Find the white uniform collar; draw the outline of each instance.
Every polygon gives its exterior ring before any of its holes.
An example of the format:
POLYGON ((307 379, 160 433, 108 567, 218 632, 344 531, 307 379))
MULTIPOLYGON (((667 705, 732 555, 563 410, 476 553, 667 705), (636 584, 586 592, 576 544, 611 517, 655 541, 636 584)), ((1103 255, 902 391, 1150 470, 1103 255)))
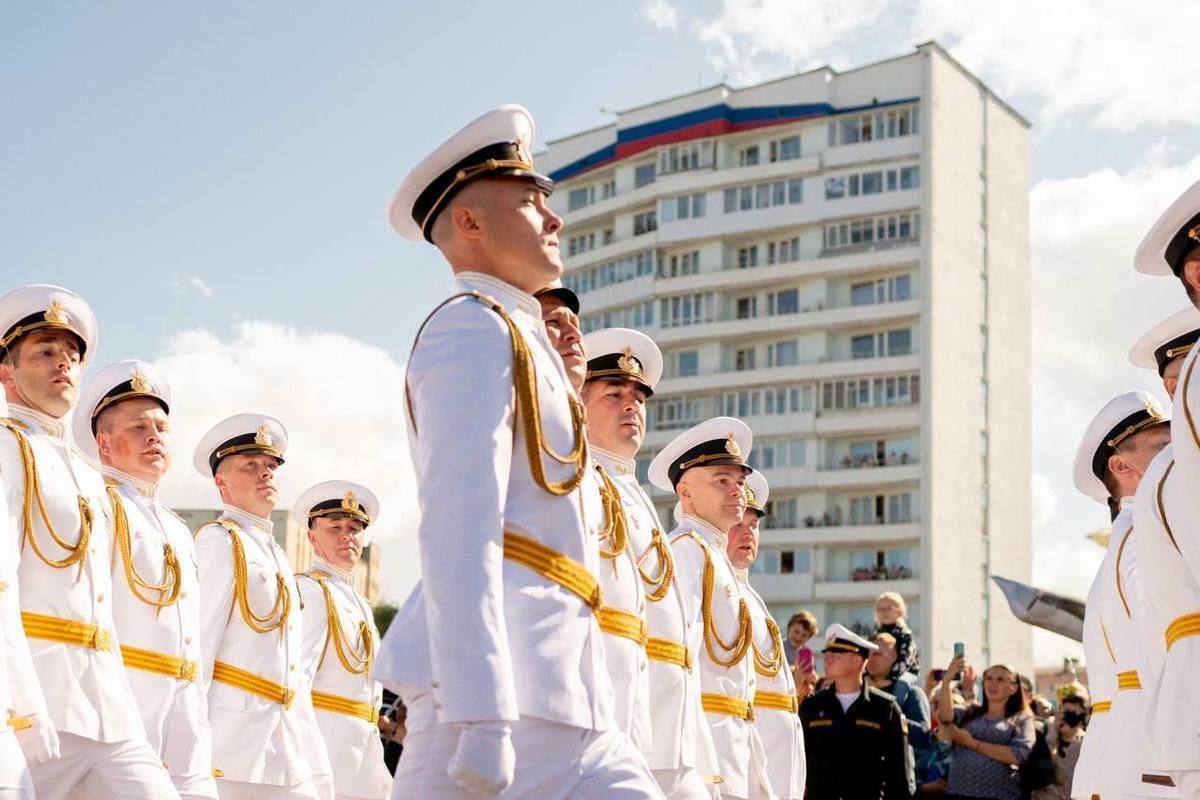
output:
POLYGON ((158 497, 158 485, 144 481, 107 465, 102 467, 102 474, 106 477, 131 486, 140 495, 156 501, 158 497))
POLYGON ((39 411, 15 402, 8 402, 10 416, 28 424, 34 424, 42 433, 51 438, 65 440, 66 426, 63 418, 54 418, 39 411))
POLYGON ((699 517, 685 512, 679 516, 679 527, 688 527, 693 529, 703 537, 707 542, 723 552, 725 552, 727 541, 727 532, 723 532, 708 522, 699 517))
POLYGON ((1119 508, 1123 510, 1133 504, 1134 500, 1133 496, 1125 496, 1120 499, 1119 504, 1119 508))
POLYGON ((269 519, 257 516, 245 510, 229 504, 223 504, 224 515, 230 517, 236 522, 240 523, 243 527, 256 528, 262 531, 269 537, 273 537, 273 522, 269 519))
POLYGON ((348 585, 353 587, 353 577, 352 572, 343 569, 314 554, 313 559, 313 569, 325 572, 340 579, 348 585))
POLYGON ((510 313, 520 310, 525 312, 535 320, 541 320, 541 305, 534 297, 509 283, 493 276, 473 271, 465 271, 456 274, 455 278, 459 291, 478 291, 491 297, 502 304, 510 313))
POLYGON ((636 461, 631 458, 627 458, 593 445, 589 441, 589 450, 599 464, 612 475, 623 476, 636 474, 636 461))
POLYGON ((734 567, 733 569, 737 582, 742 585, 749 586, 749 581, 748 577, 749 573, 749 569, 743 569, 734 567))

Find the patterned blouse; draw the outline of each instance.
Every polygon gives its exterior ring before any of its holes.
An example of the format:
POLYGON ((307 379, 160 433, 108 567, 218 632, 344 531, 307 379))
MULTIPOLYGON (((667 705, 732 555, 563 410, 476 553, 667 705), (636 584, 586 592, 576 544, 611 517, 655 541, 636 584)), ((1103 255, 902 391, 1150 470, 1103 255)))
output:
MULTIPOLYGON (((998 800, 1022 800, 1021 784, 1017 768, 960 746, 955 746, 951 754, 950 771, 947 789, 949 794, 998 800)), ((961 722, 969 708, 979 708, 975 705, 955 710, 955 723, 962 727, 976 740, 983 743, 1000 744, 1010 747, 1018 763, 1022 764, 1028 759, 1035 741, 1035 729, 1032 715, 1026 713, 1010 718, 990 718, 982 714, 962 726, 961 722)))

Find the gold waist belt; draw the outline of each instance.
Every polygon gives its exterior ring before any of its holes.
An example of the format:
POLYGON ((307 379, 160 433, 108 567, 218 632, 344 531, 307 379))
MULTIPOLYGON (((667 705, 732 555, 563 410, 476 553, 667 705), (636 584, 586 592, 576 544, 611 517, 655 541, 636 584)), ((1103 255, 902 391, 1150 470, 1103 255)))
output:
POLYGON ((32 728, 34 725, 34 721, 29 717, 17 717, 10 714, 7 720, 7 724, 12 730, 17 731, 26 730, 32 728))
POLYGON ((1110 701, 1098 701, 1093 703, 1091 710, 1093 714, 1110 712, 1112 703, 1110 701))
POLYGON ((282 705, 289 710, 295 698, 295 692, 291 689, 250 672, 223 662, 215 661, 213 672, 213 680, 229 685, 272 702, 282 705))
POLYGON ((707 712, 727 715, 749 720, 754 720, 753 706, 746 700, 721 694, 702 693, 701 698, 703 710, 707 712))
POLYGON ((524 566, 577 595, 594 611, 601 607, 601 590, 596 578, 580 563, 532 538, 506 531, 503 536, 504 548, 504 558, 524 566))
POLYGON ((1139 674, 1135 669, 1117 673, 1118 691, 1122 690, 1141 689, 1139 674))
POLYGON ((100 651, 110 651, 112 647, 112 632, 93 624, 30 612, 22 611, 21 615, 26 637, 79 646, 100 651))
POLYGON ((127 668, 145 671, 189 682, 194 682, 198 672, 198 663, 182 658, 149 650, 122 645, 120 649, 127 668))
POLYGON ((371 724, 378 724, 378 709, 370 704, 356 701, 350 698, 325 693, 314 690, 311 693, 314 708, 362 719, 371 724))
POLYGON ((642 646, 646 645, 648 637, 648 630, 645 621, 636 614, 611 607, 601 607, 597 612, 599 626, 602 631, 611 635, 629 639, 642 646))
POLYGON ((650 659, 679 666, 690 673, 692 667, 690 653, 684 645, 663 639, 650 637, 646 641, 647 655, 650 659))
POLYGON ((1176 618, 1167 628, 1165 632, 1165 641, 1168 652, 1174 644, 1181 639, 1200 635, 1200 613, 1189 613, 1176 618))
POLYGON ((794 714, 798 713, 799 703, 798 697, 794 694, 760 691, 756 691, 753 702, 754 706, 785 711, 794 714))

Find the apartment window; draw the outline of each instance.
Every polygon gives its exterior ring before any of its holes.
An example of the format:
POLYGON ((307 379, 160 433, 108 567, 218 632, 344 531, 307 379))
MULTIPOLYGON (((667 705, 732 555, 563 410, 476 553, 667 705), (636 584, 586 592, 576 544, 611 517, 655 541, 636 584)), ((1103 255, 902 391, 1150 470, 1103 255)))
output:
POLYGON ((751 319, 757 316, 757 297, 752 296, 750 297, 738 298, 736 302, 736 315, 737 319, 751 319))
POLYGON ((782 315, 798 313, 800 311, 799 300, 799 293, 798 289, 787 289, 769 294, 769 314, 774 315, 782 315))
POLYGON ((693 218, 705 217, 706 209, 706 196, 703 192, 669 199, 662 201, 662 218, 664 222, 693 218))
POLYGON ((846 175, 829 177, 825 180, 825 196, 827 200, 894 191, 898 189, 910 189, 919 187, 919 166, 909 166, 894 170, 874 170, 846 175))
POLYGON ((799 136, 793 136, 770 142, 770 158, 771 162, 780 161, 793 160, 801 157, 801 140, 799 136))
POLYGON ((592 250, 595 246, 595 232, 568 238, 568 256, 571 256, 592 250))
POLYGON ((635 213, 633 234, 637 236, 657 230, 657 218, 656 211, 651 210, 636 214, 635 213))
POLYGON ((907 189, 914 189, 919 187, 920 181, 919 166, 908 166, 900 169, 900 187, 902 190, 907 189))
POLYGON ((569 191, 568 196, 568 210, 573 211, 589 205, 594 202, 594 186, 588 186, 575 189, 569 191))
POLYGON ((876 336, 873 334, 862 335, 851 337, 851 355, 853 359, 873 358, 875 355, 875 344, 876 336))
POLYGON ((671 278, 695 274, 699 273, 699 251, 691 251, 693 252, 672 255, 663 262, 664 266, 660 267, 659 272, 660 277, 671 278))
POLYGON ((822 384, 822 410, 829 410, 910 405, 919 402, 919 385, 918 376, 914 374, 884 377, 862 378, 829 381, 822 384))
POLYGON ((580 322, 582 332, 586 334, 596 330, 614 327, 626 327, 640 329, 648 329, 654 326, 654 304, 652 300, 642 303, 601 313, 582 315, 580 322))
POLYGON ((634 181, 635 189, 649 184, 655 182, 656 178, 656 165, 652 163, 635 166, 634 181))
POLYGON ((752 145, 740 149, 739 152, 738 162, 740 167, 753 166, 759 163, 759 145, 752 145))
POLYGON ((677 399, 673 400, 654 400, 652 407, 652 416, 647 425, 654 430, 667 430, 690 427, 700 418, 700 412, 699 403, 693 399, 677 399))
POLYGON ((756 364, 756 351, 754 348, 738 349, 735 354, 735 370, 740 371, 755 369, 756 364))
POLYGON ((862 174, 862 195, 871 194, 882 193, 883 189, 883 183, 882 172, 878 171, 873 171, 862 174))
POLYGON ((724 189, 723 206, 725 213, 801 203, 803 199, 802 179, 797 178, 724 189))
POLYGON ((911 329, 890 330, 887 334, 887 349, 888 355, 894 356, 901 355, 907 355, 912 353, 912 333, 911 329))
POLYGON ((660 149, 659 153, 658 170, 660 174, 666 174, 704 168, 713 166, 714 161, 713 157, 714 149, 712 140, 697 142, 692 142, 660 149))
POLYGON ((911 299, 911 276, 906 274, 888 278, 852 284, 850 288, 850 302, 852 306, 901 301, 911 299))
POLYGON ((739 269, 751 268, 758 266, 758 246, 755 245, 747 247, 739 248, 737 252, 737 265, 739 269))
POLYGON ((680 351, 677 355, 677 374, 681 377, 686 377, 698 375, 699 357, 698 351, 694 350, 688 350, 686 351, 680 351))
MULTIPOLYGON (((799 526, 798 504, 795 498, 769 500, 766 506, 766 515, 763 520, 765 529, 776 529, 795 528, 799 526)), ((789 572, 799 570, 805 572, 810 571, 811 565, 807 558, 798 559, 796 550, 780 551, 780 571, 783 571, 782 556, 784 552, 791 554, 787 567, 789 572)), ((807 557, 809 551, 798 551, 807 557)))
POLYGON ((798 340, 788 340, 768 345, 768 367, 792 366, 799 363, 799 351, 798 340))
POLYGON ((913 106, 878 112, 845 116, 828 124, 828 144, 832 146, 864 142, 910 135, 918 133, 918 109, 913 106))
POLYGON ((823 246, 827 252, 857 245, 888 241, 901 241, 919 238, 919 214, 907 212, 898 214, 849 220, 823 226, 823 246))
POLYGON ((616 195, 616 183, 615 179, 609 179, 602 184, 602 199, 607 199, 616 195))
POLYGON ((660 327, 667 327, 685 326, 707 322, 712 322, 714 318, 714 292, 704 292, 659 299, 660 319, 660 327))
POLYGON ((825 186, 825 195, 826 199, 837 199, 845 197, 846 191, 846 179, 844 176, 826 177, 825 186))
POLYGON ((611 229, 605 229, 603 232, 603 244, 606 245, 611 244, 614 240, 614 231, 611 229))

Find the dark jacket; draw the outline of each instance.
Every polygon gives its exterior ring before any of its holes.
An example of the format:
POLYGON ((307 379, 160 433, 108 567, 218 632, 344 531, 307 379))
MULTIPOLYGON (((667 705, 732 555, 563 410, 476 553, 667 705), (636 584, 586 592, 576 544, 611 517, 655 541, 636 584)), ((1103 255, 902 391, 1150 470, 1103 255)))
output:
POLYGON ((804 731, 807 766, 807 800, 910 800, 906 763, 907 729, 903 714, 892 696, 866 686, 857 700, 844 713, 832 685, 804 700, 799 710, 804 731))

